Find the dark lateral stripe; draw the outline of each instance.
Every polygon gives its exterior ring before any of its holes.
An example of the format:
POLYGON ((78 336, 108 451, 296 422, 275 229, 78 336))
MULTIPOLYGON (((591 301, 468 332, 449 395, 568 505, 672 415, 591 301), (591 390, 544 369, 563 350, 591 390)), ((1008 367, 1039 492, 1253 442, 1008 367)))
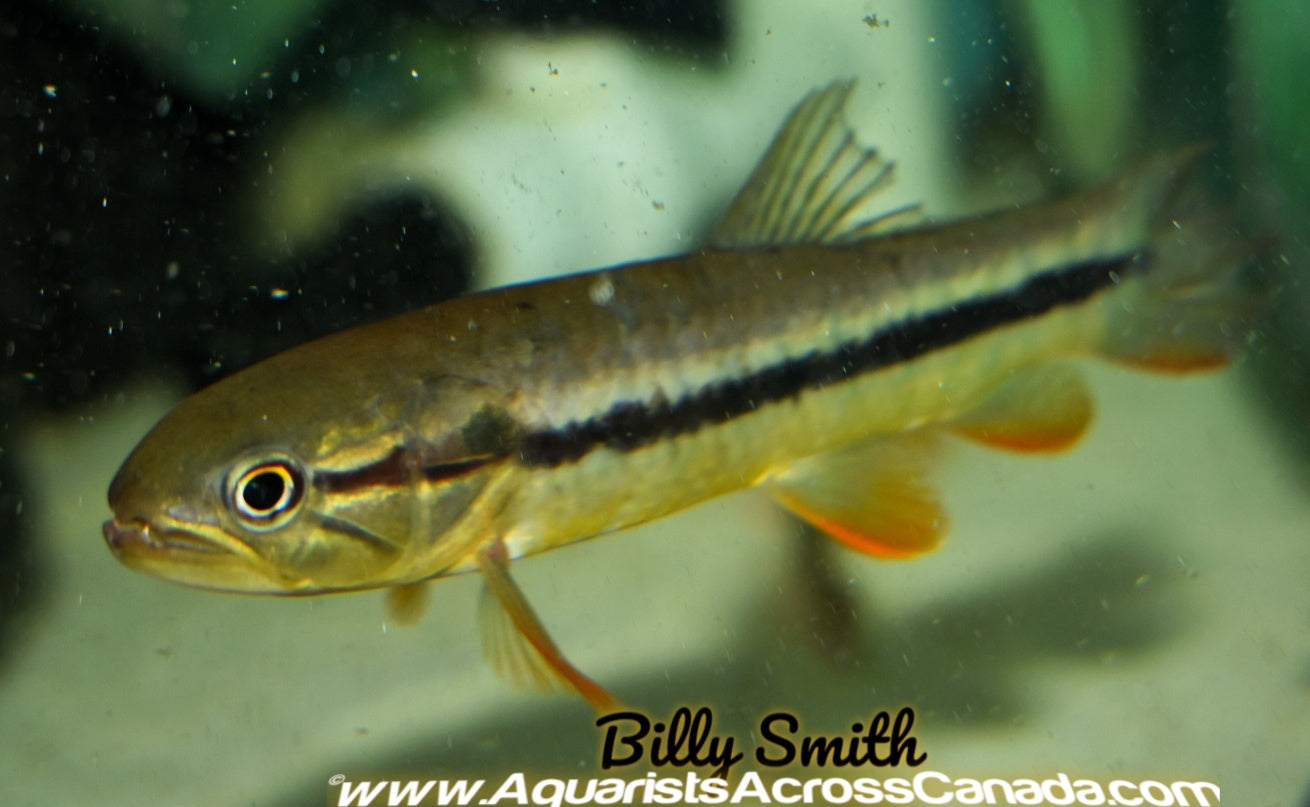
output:
POLYGON ((721 423, 771 403, 798 396, 801 392, 851 379, 862 374, 903 363, 1001 327, 1083 301, 1119 281, 1119 277, 1144 262, 1145 252, 1135 252, 1063 266, 1031 277, 1022 284, 999 293, 961 301, 935 311, 882 328, 866 339, 849 341, 828 352, 811 351, 737 378, 713 382, 678 401, 618 402, 602 415, 554 429, 526 433, 520 440, 519 453, 524 464, 551 467, 577 461, 599 445, 620 451, 631 451, 659 440, 693 432, 705 425, 721 423))
POLYGON ((364 466, 344 471, 319 471, 314 474, 313 481, 314 486, 329 493, 354 490, 367 487, 390 487, 410 484, 416 477, 432 482, 447 480, 464 475, 497 458, 488 456, 471 458, 453 461, 421 464, 416 462, 414 451, 398 445, 386 457, 364 466))

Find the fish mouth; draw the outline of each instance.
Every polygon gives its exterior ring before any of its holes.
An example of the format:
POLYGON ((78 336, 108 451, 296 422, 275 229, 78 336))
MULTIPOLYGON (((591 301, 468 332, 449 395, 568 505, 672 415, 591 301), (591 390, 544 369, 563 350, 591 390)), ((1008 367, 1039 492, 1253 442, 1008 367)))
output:
POLYGON ((174 557, 178 554, 216 555, 231 554, 227 549, 198 535, 171 530, 167 531, 153 529, 150 524, 142 522, 121 523, 114 518, 103 523, 103 533, 107 544, 117 558, 125 562, 137 558, 165 556, 174 557))
POLYGON ((132 570, 202 589, 256 593, 285 593, 287 585, 273 578, 250 550, 186 529, 162 528, 149 522, 112 519, 103 523, 103 535, 110 550, 119 562, 132 570))

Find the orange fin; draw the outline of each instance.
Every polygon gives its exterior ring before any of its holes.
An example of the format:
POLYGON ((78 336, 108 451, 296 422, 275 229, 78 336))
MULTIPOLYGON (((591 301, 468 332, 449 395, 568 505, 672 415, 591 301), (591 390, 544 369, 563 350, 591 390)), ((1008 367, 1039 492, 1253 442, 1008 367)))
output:
POLYGON ((1121 359, 1124 363, 1142 370, 1159 373, 1185 373, 1220 369, 1230 361, 1229 349, 1212 348, 1202 345, 1196 349, 1177 346, 1163 347, 1121 359))
POLYGON ((480 618, 485 656, 495 671, 516 686, 541 691, 564 689, 578 692, 600 715, 617 710, 619 702, 598 684, 573 666, 558 649, 509 573, 504 545, 498 542, 490 548, 478 552, 477 559, 485 584, 480 602, 480 618))
POLYGON ((388 612, 393 620, 400 625, 413 625, 420 619, 426 609, 429 597, 426 583, 420 582, 397 586, 388 590, 387 603, 388 612))
POLYGON ((1106 353, 1115 361, 1134 368, 1159 373, 1183 373, 1215 370, 1224 367, 1241 350, 1252 323, 1258 321, 1267 302, 1259 295, 1230 284, 1226 286, 1217 283, 1212 287, 1187 292, 1143 290, 1137 303, 1138 317, 1117 328, 1106 346, 1106 353))
POLYGON ((773 475, 764 484, 766 490, 781 505, 845 545, 862 552, 885 558, 907 558, 936 548, 947 528, 947 520, 931 486, 925 481, 928 465, 935 452, 935 441, 926 434, 914 433, 900 436, 874 438, 849 447, 807 459, 773 475))
POLYGON ((1212 203, 1191 176, 1205 147, 1194 146, 1150 160, 1123 182, 1128 206, 1138 206, 1148 218, 1149 244, 1143 255, 1145 272, 1124 294, 1118 295, 1108 317, 1102 350, 1107 357, 1126 365, 1152 371, 1176 373, 1217 369, 1243 350, 1254 325, 1269 305, 1267 293, 1246 286, 1242 272, 1246 265, 1267 258, 1271 246, 1234 229, 1234 212, 1212 203))
POLYGON ((949 425, 952 430, 969 439, 992 447, 1025 452, 1049 452, 1067 449, 1081 437, 1091 423, 1093 408, 1089 394, 1080 376, 1070 367, 1052 366, 1015 374, 977 408, 949 425))
POLYGON ((1223 367, 1242 350, 1253 323, 1259 320, 1269 301, 1261 294, 1240 287, 1235 276, 1243 262, 1230 249, 1221 255, 1205 259, 1230 270, 1208 281, 1194 285, 1167 286, 1164 281, 1143 285, 1130 302, 1132 315, 1123 315, 1111 320, 1110 335, 1103 349, 1109 358, 1128 366, 1157 373, 1182 373, 1215 370, 1223 367))

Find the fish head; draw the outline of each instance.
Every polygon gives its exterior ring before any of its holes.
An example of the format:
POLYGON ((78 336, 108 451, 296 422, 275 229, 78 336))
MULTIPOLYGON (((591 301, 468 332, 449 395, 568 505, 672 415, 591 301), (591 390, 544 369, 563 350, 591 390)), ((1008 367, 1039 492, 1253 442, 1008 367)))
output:
POLYGON ((130 568, 192 586, 245 593, 310 594, 394 585, 441 574, 469 554, 459 528, 500 464, 504 419, 493 417, 469 383, 409 383, 404 393, 388 396, 330 395, 317 385, 294 384, 276 371, 276 364, 248 369, 191 396, 163 418, 128 457, 109 486, 108 499, 113 516, 102 529, 113 555, 130 568), (431 407, 434 398, 443 398, 447 405, 431 407))
MULTIPOLYGON (((353 567, 356 578, 366 578, 370 569, 387 566, 386 556, 367 545, 353 547, 350 558, 301 517, 311 497, 305 462, 295 453, 284 449, 247 451, 228 460, 205 463, 202 467, 160 466, 149 461, 157 454, 156 437, 161 439, 173 429, 155 430, 117 473, 108 492, 113 517, 102 526, 106 542, 117 559, 131 569, 202 588, 255 593, 311 593, 330 589, 321 575, 306 567, 305 559, 325 568, 353 567), (334 557, 325 557, 329 546, 334 557)), ((186 452, 191 459, 210 452, 186 452)))

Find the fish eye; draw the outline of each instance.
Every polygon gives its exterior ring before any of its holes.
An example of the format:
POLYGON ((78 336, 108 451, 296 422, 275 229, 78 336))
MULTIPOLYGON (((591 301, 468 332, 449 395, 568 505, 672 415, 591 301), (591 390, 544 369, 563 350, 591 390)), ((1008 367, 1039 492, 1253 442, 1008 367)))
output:
POLYGON ((229 476, 227 495, 229 506, 247 527, 260 530, 274 529, 285 523, 296 513, 304 493, 304 475, 299 464, 288 456, 260 457, 253 462, 237 466, 229 476))

